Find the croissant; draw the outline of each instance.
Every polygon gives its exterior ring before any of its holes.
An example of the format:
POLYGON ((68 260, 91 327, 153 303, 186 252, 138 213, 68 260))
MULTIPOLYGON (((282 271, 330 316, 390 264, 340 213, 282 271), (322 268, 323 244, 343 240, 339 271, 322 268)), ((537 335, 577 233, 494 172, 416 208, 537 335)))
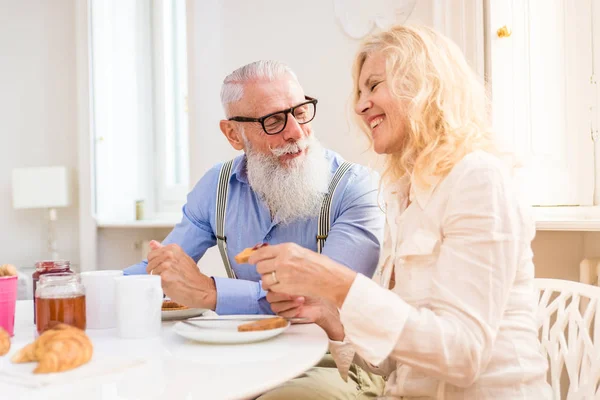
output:
POLYGON ((15 353, 11 359, 12 363, 24 363, 36 361, 38 360, 35 357, 35 342, 27 345, 16 353, 15 353))
POLYGON ((70 328, 70 326, 65 324, 56 324, 50 329, 46 331, 35 341, 27 345, 16 353, 15 353, 11 359, 12 363, 24 363, 38 361, 40 360, 36 354, 36 350, 40 341, 46 341, 51 338, 55 336, 59 331, 64 330, 70 328))
POLYGON ((11 345, 10 337, 7 331, 0 327, 0 356, 7 354, 10 349, 11 345))
POLYGON ((2 264, 4 265, 0 265, 0 277, 5 276, 14 276, 18 275, 16 268, 16 267, 10 264, 2 264))
POLYGON ((33 373, 48 373, 59 372, 73 369, 88 362, 92 358, 93 347, 91 342, 85 332, 77 328, 64 324, 58 324, 51 329, 46 331, 36 339, 33 343, 28 345, 15 354, 12 359, 13 363, 18 363, 34 361, 40 361, 33 373))

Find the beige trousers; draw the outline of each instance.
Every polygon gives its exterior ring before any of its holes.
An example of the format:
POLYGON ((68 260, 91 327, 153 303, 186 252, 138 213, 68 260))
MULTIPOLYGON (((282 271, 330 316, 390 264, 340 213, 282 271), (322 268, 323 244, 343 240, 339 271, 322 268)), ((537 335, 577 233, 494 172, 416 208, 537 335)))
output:
POLYGON ((347 382, 342 379, 331 354, 326 354, 317 365, 299 376, 260 396, 257 400, 315 400, 360 399, 372 399, 382 394, 385 382, 382 377, 366 372, 352 363, 347 382))

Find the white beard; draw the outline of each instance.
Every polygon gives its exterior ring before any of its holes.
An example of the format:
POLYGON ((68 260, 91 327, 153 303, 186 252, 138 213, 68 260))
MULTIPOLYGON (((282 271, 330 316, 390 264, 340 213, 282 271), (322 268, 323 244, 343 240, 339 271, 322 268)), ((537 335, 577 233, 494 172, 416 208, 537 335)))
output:
POLYGON ((273 155, 267 155, 255 152, 244 136, 247 164, 247 174, 250 185, 255 192, 266 202, 271 214, 278 223, 287 224, 295 220, 312 218, 318 216, 323 199, 327 191, 330 177, 330 168, 321 144, 311 135, 310 137, 272 150, 273 155), (309 150, 302 156, 290 160, 287 167, 283 167, 277 157, 287 153, 294 153, 305 149, 309 150))

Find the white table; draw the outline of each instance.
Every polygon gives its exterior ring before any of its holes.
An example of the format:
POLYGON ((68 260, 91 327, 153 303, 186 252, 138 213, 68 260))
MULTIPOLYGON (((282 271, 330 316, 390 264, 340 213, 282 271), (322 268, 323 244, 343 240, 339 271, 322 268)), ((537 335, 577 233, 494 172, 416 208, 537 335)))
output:
MULTIPOLYGON (((156 399, 166 400, 189 399, 235 399, 252 398, 300 374, 317 363, 327 349, 327 335, 315 324, 294 325, 277 337, 258 343, 234 345, 209 345, 186 340, 173 332, 173 322, 163 322, 161 338, 139 340, 119 339, 115 330, 86 330, 94 345, 95 355, 144 360, 141 364, 118 373, 89 378, 67 384, 56 384, 34 389, 0 382, 0 399, 48 399, 65 400, 70 399, 103 400, 156 399)), ((13 349, 19 349, 34 339, 33 310, 32 301, 17 301, 15 335, 12 340, 13 349)))

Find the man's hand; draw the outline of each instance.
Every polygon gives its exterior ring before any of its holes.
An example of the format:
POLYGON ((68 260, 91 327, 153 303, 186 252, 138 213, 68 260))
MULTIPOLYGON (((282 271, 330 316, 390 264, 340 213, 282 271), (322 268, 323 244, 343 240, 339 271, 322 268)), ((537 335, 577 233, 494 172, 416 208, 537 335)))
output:
POLYGON ((180 246, 173 244, 163 246, 158 242, 153 240, 150 243, 151 250, 148 255, 148 265, 146 270, 148 274, 156 275, 160 275, 163 290, 166 295, 176 302, 189 307, 198 308, 207 308, 214 310, 216 306, 216 288, 213 279, 201 273, 194 260, 183 251, 180 246))
POLYGON ((306 318, 309 322, 313 322, 320 326, 328 335, 331 340, 342 341, 345 335, 344 330, 339 317, 339 313, 336 307, 331 303, 323 299, 317 298, 298 296, 293 296, 280 293, 268 292, 266 297, 271 305, 271 309, 278 315, 285 317, 291 317, 306 318))
MULTIPOLYGON (((305 297, 293 296, 281 293, 267 292, 266 299, 270 304, 273 312, 283 317, 291 317, 289 318, 299 317, 300 309, 305 302, 305 297)), ((309 319, 311 323, 316 321, 316 315, 304 315, 301 317, 309 319)))

